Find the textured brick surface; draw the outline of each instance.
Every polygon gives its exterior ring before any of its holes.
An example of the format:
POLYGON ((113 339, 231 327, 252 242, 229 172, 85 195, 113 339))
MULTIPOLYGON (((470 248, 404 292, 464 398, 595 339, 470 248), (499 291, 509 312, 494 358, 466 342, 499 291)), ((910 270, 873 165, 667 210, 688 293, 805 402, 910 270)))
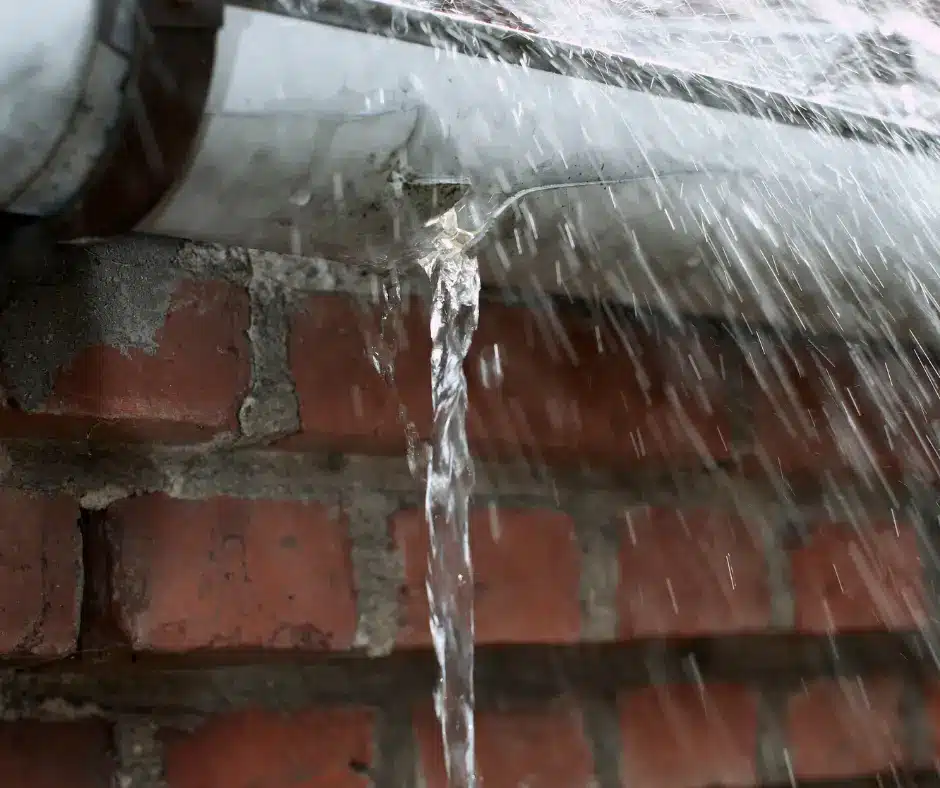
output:
POLYGON ((558 314, 538 313, 519 307, 490 306, 482 308, 474 352, 467 366, 471 379, 470 400, 474 415, 470 423, 471 433, 482 447, 500 456, 517 456, 521 450, 533 457, 563 463, 594 461, 630 466, 667 460, 675 465, 727 458, 730 432, 719 351, 709 342, 698 338, 678 343, 666 334, 656 337, 637 324, 621 319, 615 329, 598 316, 582 316, 559 310, 558 314), (481 360, 492 363, 494 348, 498 350, 503 379, 487 389, 481 371, 481 360))
POLYGON ((155 335, 156 352, 99 345, 84 348, 57 374, 53 390, 37 413, 25 414, 6 411, 0 413, 0 431, 9 436, 48 436, 73 439, 185 442, 199 440, 236 429, 238 407, 249 379, 248 347, 245 332, 248 326, 248 297, 245 291, 220 282, 196 282, 185 280, 179 284, 162 328, 155 335))
POLYGON ((405 405, 420 434, 426 437, 430 429, 430 340, 427 320, 416 304, 404 315, 405 335, 395 362, 396 388, 389 387, 372 365, 368 352, 378 334, 378 315, 343 294, 318 294, 308 298, 292 317, 289 347, 291 368, 298 395, 302 434, 286 441, 286 445, 294 447, 325 447, 341 450, 400 453, 405 449, 404 431, 399 421, 399 407, 405 405))
POLYGON ((0 771, 5 785, 18 788, 105 788, 111 784, 112 769, 110 732, 108 724, 96 722, 48 723, 22 721, 18 722, 0 722, 0 771))
POLYGON ((752 365, 753 379, 749 393, 754 409, 755 436, 760 451, 767 456, 772 466, 786 472, 805 469, 816 471, 826 468, 852 467, 869 472, 895 461, 882 426, 883 420, 855 366, 845 352, 838 350, 823 352, 797 347, 796 351, 766 345, 766 354, 757 358, 752 365))
MULTIPOLYGON (((532 309, 485 301, 469 362, 470 440, 479 471, 470 532, 475 581, 478 759, 484 788, 733 787, 797 784, 932 784, 940 759, 940 683, 937 679, 937 507, 940 472, 936 365, 923 350, 760 338, 762 327, 676 323, 587 303, 532 309)), ((23 788, 252 788, 443 785, 443 753, 430 706, 438 673, 429 637, 425 581, 428 544, 421 475, 406 468, 402 404, 422 437, 429 435, 429 342, 426 310, 410 301, 391 388, 367 359, 367 335, 378 333, 378 314, 345 292, 321 292, 323 265, 223 250, 188 251, 169 271, 176 249, 157 260, 144 286, 99 272, 77 289, 111 283, 91 318, 112 317, 103 347, 94 321, 71 308, 77 342, 47 341, 0 313, 0 329, 21 339, 20 353, 2 353, 8 398, 0 406, 0 655, 13 668, 0 674, 0 776, 23 788), (30 362, 11 382, 8 363, 19 357, 30 362)), ((44 326, 63 297, 56 289, 44 326)))
POLYGON ((290 714, 281 714, 250 711, 213 718, 190 734, 165 733, 166 780, 169 788, 252 788, 263 785, 272 788, 366 788, 371 784, 367 773, 372 765, 372 716, 367 710, 342 709, 306 711, 290 714))
POLYGON ((767 566, 759 533, 737 518, 719 511, 650 509, 645 507, 630 512, 625 518, 620 561, 620 630, 623 637, 675 636, 688 637, 761 631, 769 626, 771 608, 767 566))
POLYGON ((818 633, 854 630, 912 630, 926 623, 925 593, 923 560, 919 552, 917 535, 911 527, 903 523, 878 523, 869 527, 825 522, 816 525, 803 544, 791 553, 791 566, 797 630, 818 633))
POLYGON ((787 739, 795 776, 799 779, 818 779, 850 777, 894 770, 904 762, 900 681, 851 679, 843 682, 824 680, 811 683, 804 690, 792 694, 787 705, 787 739))
MULTIPOLYGON (((467 363, 471 409, 468 430, 473 449, 487 457, 527 456, 566 463, 593 460, 631 466, 656 460, 690 464, 728 457, 729 426, 719 353, 710 343, 696 342, 692 354, 674 342, 661 354, 653 337, 631 325, 601 332, 590 320, 537 317, 522 308, 488 304, 481 309, 479 329, 467 363), (495 372, 498 354, 500 375, 495 372)), ((319 295, 311 297, 293 319, 290 344, 292 368, 299 396, 303 435, 290 440, 288 446, 331 446, 342 449, 393 452, 405 447, 397 412, 403 403, 423 437, 430 429, 430 349, 426 315, 413 303, 404 321, 405 339, 396 361, 396 389, 388 388, 367 360, 368 336, 375 336, 377 320, 343 295, 319 295), (345 370, 341 381, 334 377, 338 368, 345 370)))
MULTIPOLYGON (((575 643, 580 637, 580 614, 578 597, 579 557, 572 521, 566 515, 548 510, 507 510, 475 510, 471 520, 471 549, 474 565, 475 597, 475 636, 478 643, 575 643)), ((425 582, 428 536, 423 512, 411 510, 399 513, 391 520, 394 539, 404 558, 405 573, 399 641, 402 646, 430 645, 427 596, 425 582)))
POLYGON ((351 646, 355 625, 355 603, 352 587, 352 574, 345 528, 324 505, 291 501, 271 502, 219 498, 198 502, 177 501, 161 496, 146 496, 119 503, 109 511, 110 536, 115 554, 113 588, 121 622, 135 647, 146 650, 181 651, 215 648, 253 648, 344 649, 351 646))
POLYGON ((642 785, 651 788, 705 788, 709 786, 750 786, 756 782, 757 724, 757 696, 747 689, 728 686, 679 685, 645 689, 623 696, 620 702, 620 718, 623 746, 623 780, 625 785, 642 785))
MULTIPOLYGON (((562 787, 589 788, 593 784, 594 768, 590 745, 585 736, 580 713, 577 708, 554 704, 481 712, 476 720, 476 748, 480 780, 490 788, 516 788, 523 785, 538 788, 562 787)), ((447 788, 446 774, 438 724, 432 710, 427 707, 415 716, 415 727, 419 756, 419 768, 427 788, 447 788)))
POLYGON ((82 548, 78 522, 79 512, 76 502, 64 497, 48 497, 0 487, 0 654, 65 655, 74 649, 78 635, 82 580, 82 548))
POLYGON ((925 734, 926 746, 921 758, 929 764, 940 764, 940 681, 934 678, 924 683, 924 711, 926 735, 925 734))

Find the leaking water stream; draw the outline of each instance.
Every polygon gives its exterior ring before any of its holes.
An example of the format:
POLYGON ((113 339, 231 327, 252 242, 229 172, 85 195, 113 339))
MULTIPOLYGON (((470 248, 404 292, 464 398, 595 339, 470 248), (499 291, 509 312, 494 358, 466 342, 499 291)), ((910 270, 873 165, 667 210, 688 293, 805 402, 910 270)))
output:
POLYGON ((473 662, 474 656, 473 577, 469 537, 469 503, 474 481, 473 463, 466 434, 467 384, 463 366, 478 322, 479 274, 475 260, 467 256, 446 230, 440 233, 436 249, 425 258, 424 266, 432 282, 433 298, 430 324, 432 341, 431 368, 433 421, 431 447, 428 463, 425 508, 430 535, 427 584, 432 637, 441 675, 435 700, 442 733, 448 781, 450 788, 471 788, 476 785, 474 738, 474 705, 473 662))
MULTIPOLYGON (((441 729, 448 783, 451 788, 473 788, 477 783, 474 742, 474 618, 473 577, 469 537, 469 504, 474 482, 474 469, 466 432, 468 396, 464 364, 477 325, 480 282, 477 261, 462 251, 469 237, 458 230, 453 211, 432 224, 421 248, 425 253, 420 263, 431 284, 432 298, 430 319, 432 430, 426 469, 425 513, 429 531, 427 582, 431 634, 441 675, 434 702, 441 729)), ((390 384, 394 384, 394 366, 402 331, 402 290, 397 271, 393 270, 379 287, 380 329, 369 350, 374 369, 390 384)), ((420 477, 421 447, 416 430, 403 404, 397 412, 406 434, 408 465, 413 476, 420 477)))

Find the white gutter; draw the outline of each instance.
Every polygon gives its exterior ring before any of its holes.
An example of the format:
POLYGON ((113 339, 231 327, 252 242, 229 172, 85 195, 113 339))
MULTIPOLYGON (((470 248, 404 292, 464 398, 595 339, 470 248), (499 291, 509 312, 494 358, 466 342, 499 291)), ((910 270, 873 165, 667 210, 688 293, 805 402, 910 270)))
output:
MULTIPOLYGON (((452 44, 466 23, 445 22, 457 31, 444 48, 419 29, 373 35, 338 25, 227 5, 200 129, 181 172, 153 209, 131 230, 368 264, 404 255, 420 225, 468 192, 459 212, 464 229, 476 234, 486 280, 608 297, 682 311, 754 315, 790 324, 849 328, 916 316, 940 288, 935 275, 940 221, 940 162, 935 139, 924 128, 907 132, 889 123, 820 106, 810 121, 804 108, 745 99, 750 88, 715 98, 700 84, 677 101, 666 77, 652 86, 660 95, 636 90, 641 79, 610 72, 565 76, 556 51, 536 68, 468 54, 452 44), (872 311, 873 298, 884 304, 884 315, 872 311), (823 306, 834 298, 842 314, 823 306)), ((0 197, 15 216, 48 216, 81 196, 84 177, 115 127, 128 60, 119 47, 100 44, 100 9, 94 0, 48 0, 44 3, 0 3, 0 197)), ((499 50, 507 31, 475 25, 493 38, 486 46, 499 50)), ((581 69, 606 62, 602 53, 579 60, 581 69)), ((648 63, 646 74, 667 73, 648 63)))
POLYGON ((85 172, 106 147, 106 135, 120 106, 122 81, 128 72, 128 58, 97 41, 100 12, 98 0, 51 0, 41 3, 3 3, 0 7, 0 205, 16 212, 51 213, 80 189, 85 172))

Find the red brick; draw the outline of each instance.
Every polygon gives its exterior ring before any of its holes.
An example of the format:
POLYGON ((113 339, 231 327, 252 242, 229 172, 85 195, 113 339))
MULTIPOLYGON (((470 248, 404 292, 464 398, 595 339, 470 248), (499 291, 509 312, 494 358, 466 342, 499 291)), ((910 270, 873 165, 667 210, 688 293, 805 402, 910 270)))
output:
POLYGON ((786 733, 790 758, 795 777, 799 780, 844 778, 887 771, 902 764, 902 727, 900 718, 901 684, 891 679, 865 680, 857 678, 840 682, 819 679, 791 696, 787 705, 786 733))
POLYGON ((745 688, 721 685, 676 685, 648 688, 624 695, 620 703, 620 719, 623 741, 623 785, 650 788, 705 788, 709 786, 750 786, 757 783, 757 697, 745 688))
POLYGON ((395 364, 396 389, 392 389, 377 372, 368 356, 369 337, 378 336, 379 315, 367 309, 350 296, 337 293, 312 295, 292 319, 289 349, 291 366, 299 402, 302 434, 286 440, 285 445, 293 447, 326 447, 339 450, 397 454, 405 450, 404 428, 399 421, 399 407, 404 402, 422 437, 430 431, 430 343, 428 322, 421 309, 412 303, 403 318, 406 331, 395 364))
MULTIPOLYGON (((579 577, 580 555, 571 520, 565 515, 554 511, 537 509, 499 510, 496 514, 480 509, 472 512, 470 528, 475 587, 475 638, 478 643, 575 643, 580 636, 579 577)), ((429 537, 423 511, 411 510, 397 513, 392 519, 391 526, 394 541, 403 556, 405 569, 399 644, 406 646, 427 646, 431 644, 425 580, 429 537)))
POLYGON ((366 710, 336 708, 285 714, 261 711, 247 711, 215 717, 191 733, 164 732, 167 788, 257 788, 366 788, 373 784, 366 772, 372 766, 372 714, 366 710))
POLYGON ((912 527, 888 522, 856 527, 847 524, 823 523, 812 529, 805 544, 791 552, 791 572, 795 605, 795 626, 799 631, 820 634, 834 631, 889 630, 915 629, 927 622, 922 562, 919 553, 917 535, 912 527))
MULTIPOLYGON (((489 457, 513 457, 523 453, 560 463, 599 461, 628 466, 652 460, 698 464, 703 453, 717 459, 728 457, 728 427, 718 351, 710 344, 654 338, 627 324, 601 332, 592 320, 563 314, 553 320, 559 325, 552 333, 553 318, 517 307, 485 303, 467 365, 470 408, 468 431, 474 453, 489 457), (486 388, 480 364, 491 361, 497 345, 503 373, 501 383, 486 388)), ((386 385, 367 359, 364 326, 375 336, 378 316, 365 314, 348 295, 313 295, 293 320, 290 347, 292 367, 299 397, 303 434, 287 440, 291 447, 327 446, 338 450, 396 453, 404 449, 403 429, 398 420, 399 406, 404 403, 422 438, 430 432, 429 320, 415 303, 404 318, 406 340, 396 360, 396 390, 386 385)))
MULTIPOLYGON (((589 788, 595 784, 592 753, 584 734, 580 713, 575 709, 558 704, 510 709, 478 711, 475 720, 477 765, 481 784, 489 788, 589 788)), ((447 788, 445 766, 439 726, 432 710, 424 709, 414 716, 421 769, 427 788, 447 788)))
MULTIPOLYGON (((925 712, 928 728, 929 764, 940 770, 940 681, 933 679, 926 682, 924 688, 924 700, 925 712)), ((926 764, 916 764, 921 767, 926 764)))
POLYGON ((517 455, 521 449, 542 459, 565 464, 596 461, 628 466, 655 461, 699 465, 704 459, 727 459, 730 433, 720 355, 714 344, 687 335, 679 339, 666 334, 654 337, 637 324, 621 318, 614 329, 597 319, 561 310, 556 313, 490 304, 482 313, 467 368, 470 381, 470 437, 487 453, 507 457, 517 455), (481 373, 481 358, 491 360, 494 346, 498 348, 503 375, 501 384, 486 389, 481 373))
POLYGON ((765 356, 752 359, 751 392, 746 399, 753 403, 756 449, 761 459, 773 471, 789 472, 852 469, 865 474, 895 468, 896 461, 885 426, 885 418, 870 395, 870 390, 846 351, 827 349, 825 353, 803 348, 791 352, 782 348, 770 348, 765 356))
POLYGON ((703 510, 638 509, 628 513, 621 543, 619 609, 621 636, 625 638, 666 636, 677 637, 716 636, 759 631, 769 626, 771 605, 767 566, 759 536, 738 518, 723 512, 703 510))
POLYGON ((183 280, 178 287, 163 327, 155 334, 156 351, 152 353, 139 349, 122 350, 100 345, 86 348, 58 373, 52 393, 37 413, 27 414, 0 410, 0 434, 17 437, 43 436, 72 439, 179 442, 202 440, 237 429, 237 409, 248 385, 249 371, 247 336, 249 304, 246 291, 222 282, 200 282, 183 280))
POLYGON ((97 722, 52 722, 18 721, 0 723, 0 771, 3 775, 3 784, 15 788, 105 788, 112 785, 113 763, 111 757, 110 731, 108 725, 97 722))
POLYGON ((885 372, 869 375, 872 385, 877 386, 875 395, 899 465, 909 477, 913 476, 935 483, 940 476, 940 444, 936 441, 940 431, 940 372, 933 361, 918 352, 905 356, 890 357, 880 365, 885 372))
MULTIPOLYGON (((940 373, 932 359, 916 347, 900 352, 888 352, 883 348, 855 345, 849 357, 843 357, 844 379, 850 382, 853 402, 858 401, 858 407, 853 409, 863 434, 871 439, 870 445, 877 453, 876 458, 888 475, 903 469, 906 480, 913 476, 932 481, 940 479, 940 455, 936 438, 940 415, 940 373)), ((866 469, 871 461, 856 453, 855 467, 866 469)), ((846 441, 851 457, 853 441, 846 441)), ((838 398, 845 401, 845 395, 838 398)))
POLYGON ((109 510, 109 532, 115 554, 113 589, 119 619, 136 649, 163 651, 186 651, 212 648, 345 649, 351 646, 357 621, 346 527, 322 504, 293 501, 253 501, 222 497, 200 502, 174 500, 159 494, 121 501, 109 510))
POLYGON ((76 647, 81 601, 82 548, 78 522, 79 512, 76 502, 63 497, 48 497, 0 487, 0 654, 67 655, 76 647))

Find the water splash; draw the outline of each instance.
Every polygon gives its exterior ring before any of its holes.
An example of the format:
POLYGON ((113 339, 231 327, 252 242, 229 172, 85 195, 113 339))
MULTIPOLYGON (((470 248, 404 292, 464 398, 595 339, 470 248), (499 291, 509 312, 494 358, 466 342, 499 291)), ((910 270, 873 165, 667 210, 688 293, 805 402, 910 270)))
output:
MULTIPOLYGON (((370 336, 370 331, 366 332, 368 354, 374 368, 390 388, 395 387, 395 362, 405 330, 403 323, 404 308, 401 279, 398 269, 393 266, 383 278, 377 281, 377 293, 380 315, 379 331, 377 336, 370 336)), ((406 444, 406 456, 409 470, 413 478, 419 479, 426 459, 424 452, 425 447, 419 436, 416 425, 409 415, 406 405, 400 401, 398 409, 398 419, 405 432, 406 444)))
POLYGON ((431 361, 433 425, 426 489, 426 514, 430 532, 427 585, 432 637, 441 675, 435 698, 442 734, 449 788, 472 788, 477 785, 474 740, 474 652, 473 577, 469 537, 469 503, 474 481, 474 469, 466 432, 468 393, 463 366, 478 322, 479 276, 476 260, 466 255, 456 233, 452 215, 444 218, 429 254, 421 261, 434 289, 431 319, 432 352, 431 361))

